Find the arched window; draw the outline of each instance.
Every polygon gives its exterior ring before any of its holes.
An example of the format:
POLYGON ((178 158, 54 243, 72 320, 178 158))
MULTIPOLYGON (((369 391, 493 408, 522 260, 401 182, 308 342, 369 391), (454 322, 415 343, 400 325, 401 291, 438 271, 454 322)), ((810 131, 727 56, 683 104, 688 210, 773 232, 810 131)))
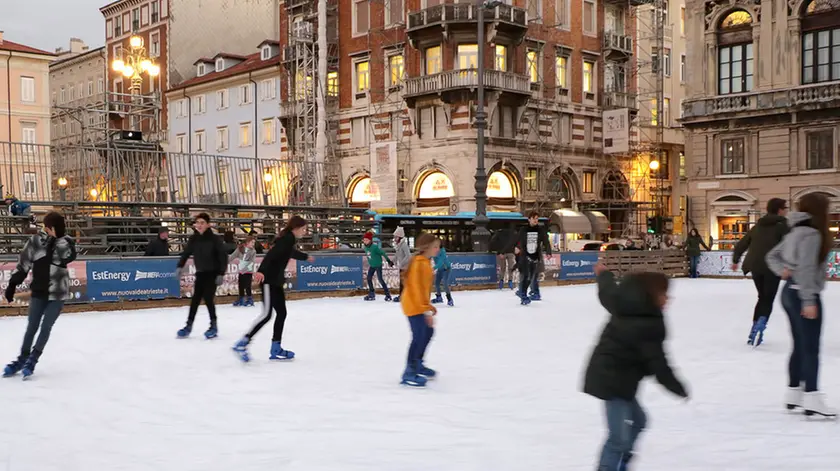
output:
POLYGON ((748 12, 741 10, 734 10, 724 17, 719 26, 718 35, 718 93, 722 95, 740 93, 751 91, 753 87, 753 78, 754 60, 752 38, 752 18, 748 12))
POLYGON ((449 207, 451 202, 451 198, 455 196, 453 184, 447 175, 441 171, 435 170, 422 177, 417 192, 417 207, 421 208, 438 207, 449 207))
POLYGON ((801 22, 802 38, 802 73, 801 80, 802 84, 806 84, 840 80, 840 0, 813 0, 805 4, 801 22))

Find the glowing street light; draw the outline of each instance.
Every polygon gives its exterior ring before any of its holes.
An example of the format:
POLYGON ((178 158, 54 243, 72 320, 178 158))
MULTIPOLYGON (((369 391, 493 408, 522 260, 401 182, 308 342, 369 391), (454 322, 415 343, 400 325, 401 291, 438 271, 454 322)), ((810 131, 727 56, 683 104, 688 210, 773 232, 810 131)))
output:
POLYGON ((650 170, 656 171, 657 170, 660 168, 660 162, 656 160, 654 160, 650 162, 649 165, 650 170))
POLYGON ((66 178, 62 177, 60 177, 57 182, 59 186, 63 188, 67 186, 68 182, 66 178))
POLYGON ((263 178, 266 183, 270 183, 272 181, 273 177, 270 173, 265 173, 263 178))
POLYGON ((95 199, 98 197, 99 193, 97 189, 93 188, 92 188, 89 193, 92 198, 95 199))

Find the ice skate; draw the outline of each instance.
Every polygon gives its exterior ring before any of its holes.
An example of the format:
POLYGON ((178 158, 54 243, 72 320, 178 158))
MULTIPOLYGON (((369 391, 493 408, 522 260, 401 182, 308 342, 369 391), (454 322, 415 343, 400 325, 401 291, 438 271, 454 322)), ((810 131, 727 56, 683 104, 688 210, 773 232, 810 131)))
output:
POLYGON ((754 344, 754 348, 760 346, 763 342, 763 338, 764 332, 766 328, 767 322, 767 317, 760 317, 756 323, 755 327, 756 333, 754 344))
POLYGON ((405 386, 416 387, 420 388, 425 387, 427 382, 427 378, 418 374, 413 368, 407 367, 404 373, 400 384, 405 386))
POLYGON ((499 290, 503 290, 504 286, 504 280, 502 279, 503 280, 499 280, 498 284, 498 288, 499 290))
POLYGON ((785 401, 787 410, 792 411, 803 406, 804 391, 801 385, 800 387, 789 387, 786 393, 786 397, 785 401))
POLYGON ((416 370, 416 374, 425 378, 429 380, 435 379, 437 374, 435 370, 427 367, 421 361, 419 366, 416 370))
POLYGON ((284 350, 281 346, 281 342, 272 342, 270 354, 270 360, 284 361, 288 361, 293 360, 295 356, 294 352, 288 350, 284 350))
POLYGON ((217 337, 218 335, 218 330, 216 326, 212 324, 204 334, 205 338, 209 340, 217 337))
POLYGON ((242 362, 248 363, 250 359, 247 348, 249 344, 249 340, 247 338, 243 338, 235 344, 232 349, 242 362))
POLYGON ((20 372, 24 365, 26 358, 21 355, 15 360, 5 366, 3 373, 3 378, 8 378, 13 376, 20 372))
POLYGON ((362 298, 365 300, 363 301, 374 301, 375 299, 375 294, 371 293, 362 298))
POLYGON ((514 285, 513 280, 510 280, 508 283, 508 287, 511 291, 512 290, 514 289, 514 285))
POLYGON ((244 307, 250 307, 254 306, 254 301, 252 296, 248 296, 245 300, 243 304, 244 307))
POLYGON ((618 471, 630 471, 629 464, 633 458, 634 454, 630 452, 623 454, 619 462, 618 471))
POLYGON ((443 302, 443 299, 441 295, 440 294, 436 294, 435 298, 431 300, 431 303, 434 304, 439 304, 443 302))
POLYGON ((447 299, 447 305, 450 307, 454 307, 454 302, 451 295, 449 294, 446 295, 447 299))
POLYGON ((244 301, 242 297, 239 297, 231 306, 238 307, 244 306, 244 301))
POLYGON ((809 417, 815 416, 830 419, 836 419, 837 414, 836 410, 827 406, 824 401, 824 396, 821 392, 816 391, 812 392, 805 392, 803 403, 804 414, 809 417))
POLYGON ((757 330, 758 323, 759 322, 755 321, 751 328, 750 335, 749 333, 747 344, 753 347, 755 343, 755 339, 758 331, 757 330))
POLYGON ((393 298, 389 295, 391 294, 386 294, 384 300, 387 302, 392 302, 393 300, 393 298))
POLYGON ((38 361, 41 354, 38 350, 33 349, 32 353, 29 356, 24 363, 21 371, 23 380, 27 380, 33 375, 38 361))
POLYGON ((533 301, 541 301, 541 295, 537 293, 531 293, 529 296, 530 300, 533 301))
POLYGON ((399 295, 393 298, 393 302, 398 303, 399 303, 401 298, 400 297, 399 295))
POLYGON ((182 339, 189 337, 190 336, 192 327, 190 326, 185 326, 184 328, 180 329, 177 333, 177 338, 182 339))
POLYGON ((526 306, 530 304, 531 303, 531 299, 527 296, 524 296, 524 295, 520 297, 521 301, 521 305, 526 306))

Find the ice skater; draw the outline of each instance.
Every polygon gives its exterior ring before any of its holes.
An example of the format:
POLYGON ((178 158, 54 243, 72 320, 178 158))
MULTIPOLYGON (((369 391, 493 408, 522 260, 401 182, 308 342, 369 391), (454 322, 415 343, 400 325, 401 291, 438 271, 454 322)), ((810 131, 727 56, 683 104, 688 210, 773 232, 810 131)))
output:
POLYGON ((392 301, 389 289, 383 277, 383 258, 390 266, 394 265, 393 261, 387 256, 379 245, 373 242, 374 233, 368 231, 363 237, 364 248, 369 265, 367 276, 367 281, 369 289, 369 294, 363 299, 367 301, 372 301, 376 299, 373 281, 373 277, 376 273, 379 283, 383 288, 385 296, 385 301, 392 301))
POLYGON ((823 317, 823 308, 820 294, 825 286, 826 262, 832 246, 832 236, 829 230, 829 200, 821 194, 811 193, 802 197, 798 204, 799 212, 790 213, 788 220, 791 230, 780 243, 767 254, 766 262, 770 270, 786 282, 782 292, 782 304, 790 321, 793 344, 788 366, 789 380, 786 404, 788 410, 802 408, 807 416, 817 415, 836 419, 836 410, 827 406, 818 387, 819 359, 823 317))
POLYGON ((448 306, 454 306, 454 302, 450 290, 451 263, 448 258, 446 250, 439 241, 439 251, 433 258, 435 274, 435 287, 436 295, 432 302, 434 304, 442 303, 441 285, 443 285, 444 291, 446 295, 448 306))
POLYGON ((767 208, 767 214, 760 218, 743 239, 738 242, 733 252, 731 270, 737 271, 739 262, 745 251, 746 255, 743 264, 743 273, 746 275, 752 272, 752 277, 758 296, 752 320, 752 324, 747 344, 758 347, 763 342, 765 329, 773 308, 773 304, 780 284, 780 278, 770 271, 765 260, 767 253, 780 242, 789 231, 786 216, 788 208, 785 199, 773 198, 768 201, 767 208))
POLYGON ((668 277, 661 273, 638 273, 625 276, 620 285, 616 284, 614 276, 603 264, 597 264, 596 269, 599 301, 609 313, 610 317, 593 352, 585 373, 583 392, 605 401, 605 406, 608 435, 600 456, 598 471, 626 471, 633 456, 635 444, 639 435, 646 426, 647 417, 636 397, 639 384, 645 376, 654 375, 659 383, 677 396, 688 398, 686 389, 673 373, 663 347, 666 335, 663 311, 668 299, 668 277))
POLYGON ((176 333, 179 338, 186 338, 190 335, 197 312, 203 299, 208 310, 210 321, 210 326, 204 335, 208 340, 217 337, 218 333, 217 318, 214 300, 217 287, 222 284, 227 268, 228 257, 221 238, 214 233, 210 226, 210 216, 205 213, 199 213, 194 220, 194 234, 190 237, 177 265, 177 278, 180 279, 187 260, 192 256, 194 261, 195 269, 195 276, 194 289, 186 325, 176 333))
POLYGON ((689 234, 685 241, 685 246, 686 254, 689 259, 689 278, 699 278, 698 267, 701 254, 701 247, 707 251, 711 251, 709 247, 703 240, 696 228, 692 228, 689 232, 689 234))
POLYGON ((287 313, 284 288, 285 278, 285 270, 290 259, 314 262, 314 258, 296 249, 297 240, 304 236, 306 232, 306 220, 299 216, 292 216, 280 233, 273 246, 268 252, 254 275, 254 280, 262 285, 262 312, 250 330, 233 348, 242 361, 246 362, 250 360, 247 348, 253 338, 272 317, 272 311, 276 311, 272 341, 269 360, 292 360, 295 356, 294 352, 282 348, 282 339, 287 313))
POLYGON ((437 312, 435 307, 430 303, 430 298, 433 272, 431 259, 435 257, 440 249, 440 241, 434 236, 430 234, 422 234, 415 243, 416 253, 409 266, 406 274, 404 291, 401 297, 401 307, 409 322, 412 334, 412 339, 409 347, 406 367, 402 377, 401 384, 416 387, 424 387, 428 380, 436 377, 436 372, 424 365, 424 356, 429 343, 434 333, 434 316, 437 312))
POLYGON ((50 212, 43 219, 44 229, 29 239, 20 254, 17 265, 11 276, 4 294, 8 303, 13 301, 16 288, 25 281, 28 273, 32 272, 30 287, 31 296, 28 313, 28 322, 19 356, 4 368, 3 377, 10 377, 22 371, 23 379, 27 379, 32 375, 48 341, 53 327, 62 310, 65 300, 70 298, 70 277, 67 267, 77 256, 73 239, 66 235, 65 219, 60 213, 50 212), (40 326, 40 333, 33 346, 33 342, 40 326))
POLYGON ((401 294, 394 298, 394 302, 400 302, 400 298, 403 288, 403 281, 404 275, 411 261, 411 253, 408 241, 405 237, 404 229, 399 225, 393 233, 396 255, 397 265, 400 271, 400 278, 399 293, 401 294))
POLYGON ((230 255, 230 261, 238 260, 238 283, 239 297, 232 305, 239 306, 249 307, 254 305, 252 290, 253 277, 257 253, 255 247, 256 239, 252 236, 248 236, 243 243, 239 245, 235 251, 230 255))
POLYGON ((514 290, 514 274, 516 262, 516 257, 514 251, 517 237, 515 231, 509 228, 505 228, 495 232, 492 237, 490 243, 490 251, 496 254, 497 266, 498 287, 501 291, 504 288, 506 279, 508 288, 514 290))
POLYGON ((518 246, 519 254, 519 261, 518 266, 521 281, 519 293, 522 305, 528 305, 532 301, 540 301, 539 282, 533 283, 539 274, 539 265, 543 255, 542 248, 545 247, 547 255, 551 255, 551 247, 547 233, 544 228, 539 226, 539 213, 532 211, 528 217, 529 224, 520 230, 518 246), (530 298, 528 291, 530 287, 531 291, 530 298))

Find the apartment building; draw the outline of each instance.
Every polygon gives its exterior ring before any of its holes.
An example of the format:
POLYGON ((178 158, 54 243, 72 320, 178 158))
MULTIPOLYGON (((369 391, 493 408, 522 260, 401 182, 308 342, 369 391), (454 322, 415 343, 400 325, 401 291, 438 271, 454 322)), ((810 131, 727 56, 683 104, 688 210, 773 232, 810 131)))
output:
POLYGON ((49 63, 55 58, 52 53, 10 41, 0 32, 0 107, 3 111, 0 115, 0 192, 17 194, 21 199, 38 200, 48 200, 52 183, 49 148, 50 138, 50 114, 49 63))
POLYGON ((107 111, 102 109, 106 99, 106 76, 108 67, 104 47, 90 49, 80 41, 71 39, 71 45, 69 50, 58 49, 56 60, 49 65, 50 78, 51 130, 51 144, 56 147, 66 146, 89 145, 104 142, 106 137, 105 127, 107 118, 107 111))
POLYGON ((197 75, 166 92, 171 136, 165 149, 169 152, 168 171, 173 202, 199 202, 250 204, 288 204, 278 199, 281 192, 271 190, 271 186, 280 184, 281 176, 270 174, 271 162, 279 158, 281 151, 281 141, 278 129, 278 115, 280 111, 280 50, 277 41, 267 40, 255 47, 257 52, 245 56, 221 52, 206 58, 198 58, 194 63, 197 75), (273 175, 275 181, 265 181, 265 175, 273 175))
POLYGON ((840 3, 823 0, 790 1, 780 7, 762 8, 765 4, 737 1, 727 3, 687 0, 688 67, 690 72, 682 122, 687 131, 685 172, 689 222, 705 236, 712 236, 721 248, 730 248, 759 217, 770 198, 783 197, 793 204, 806 193, 824 193, 832 202, 833 232, 837 234, 840 215, 840 167, 838 163, 838 133, 840 129, 840 54, 835 55, 835 44, 840 44, 840 3))

